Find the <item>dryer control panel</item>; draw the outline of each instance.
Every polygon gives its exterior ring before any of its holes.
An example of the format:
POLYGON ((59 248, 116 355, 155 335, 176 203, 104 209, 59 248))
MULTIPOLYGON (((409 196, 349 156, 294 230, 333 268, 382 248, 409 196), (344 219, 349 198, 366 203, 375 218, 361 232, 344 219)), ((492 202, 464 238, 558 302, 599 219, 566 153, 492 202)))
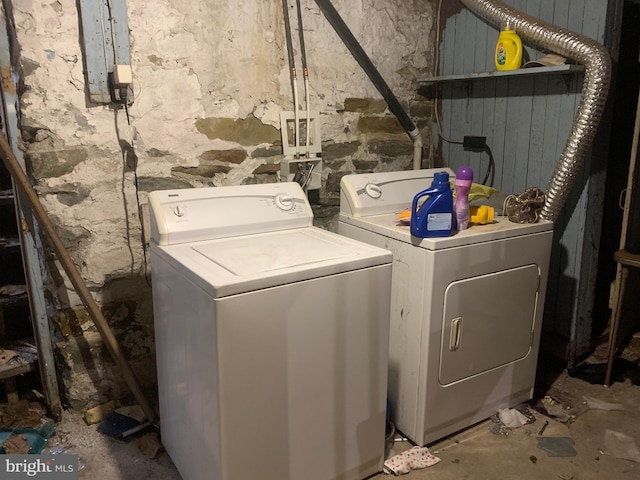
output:
POLYGON ((428 188, 433 180, 434 173, 444 171, 449 173, 449 179, 455 179, 455 174, 451 169, 442 168, 440 169, 426 169, 407 171, 383 172, 364 174, 345 175, 341 180, 340 207, 342 214, 354 217, 363 217, 393 213, 397 213, 411 206, 412 199, 418 193, 428 188))
POLYGON ((313 214, 305 194, 299 184, 291 182, 284 183, 155 191, 150 193, 149 198, 151 217, 151 241, 159 245, 168 245, 185 243, 312 226, 313 214))

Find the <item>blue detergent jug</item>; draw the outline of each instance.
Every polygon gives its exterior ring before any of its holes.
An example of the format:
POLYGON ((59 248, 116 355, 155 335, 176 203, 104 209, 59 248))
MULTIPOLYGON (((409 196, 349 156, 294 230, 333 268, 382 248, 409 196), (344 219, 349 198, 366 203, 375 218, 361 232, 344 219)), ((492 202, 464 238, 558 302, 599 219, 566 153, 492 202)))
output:
POLYGON ((454 228, 453 221, 453 196, 449 181, 449 174, 446 172, 436 172, 430 188, 422 191, 413 198, 410 225, 410 231, 413 236, 421 238, 450 236, 454 228), (418 209, 418 201, 424 196, 428 197, 418 209))

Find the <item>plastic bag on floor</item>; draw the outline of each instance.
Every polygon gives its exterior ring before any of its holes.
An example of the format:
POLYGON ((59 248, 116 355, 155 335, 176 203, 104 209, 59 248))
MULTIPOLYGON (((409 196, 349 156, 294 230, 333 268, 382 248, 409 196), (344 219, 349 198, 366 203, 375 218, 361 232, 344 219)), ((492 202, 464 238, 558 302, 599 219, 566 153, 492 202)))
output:
POLYGON ((526 405, 522 404, 514 408, 510 409, 509 408, 501 409, 491 417, 492 424, 490 428, 491 432, 498 435, 509 435, 510 431, 521 426, 535 422, 535 417, 529 410, 526 405))
POLYGON ((506 408, 498 410, 498 417, 503 424, 507 427, 512 429, 520 427, 529 423, 529 419, 522 413, 515 409, 510 409, 506 408))
POLYGON ((634 439, 620 432, 605 430, 605 447, 608 452, 617 458, 629 460, 640 463, 640 453, 634 439))
POLYGON ((620 404, 612 403, 597 399, 589 396, 583 395, 583 398, 587 404, 589 408, 593 409, 610 410, 608 411, 617 410, 624 410, 624 406, 620 404))

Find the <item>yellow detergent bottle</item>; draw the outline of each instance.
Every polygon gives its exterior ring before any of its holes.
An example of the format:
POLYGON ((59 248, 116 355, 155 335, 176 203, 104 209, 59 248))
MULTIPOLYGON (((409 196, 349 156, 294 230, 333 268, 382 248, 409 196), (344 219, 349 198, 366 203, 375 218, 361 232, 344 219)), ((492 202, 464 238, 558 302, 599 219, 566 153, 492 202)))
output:
POLYGON ((500 32, 496 46, 495 57, 495 65, 497 70, 512 70, 519 69, 522 64, 522 54, 523 52, 521 40, 515 31, 507 24, 504 30, 500 32))

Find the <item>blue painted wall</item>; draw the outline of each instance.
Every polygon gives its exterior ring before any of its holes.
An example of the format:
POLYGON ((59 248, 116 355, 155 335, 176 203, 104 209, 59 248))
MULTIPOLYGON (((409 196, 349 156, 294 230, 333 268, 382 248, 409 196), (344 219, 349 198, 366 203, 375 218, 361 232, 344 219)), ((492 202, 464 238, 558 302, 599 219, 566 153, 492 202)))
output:
MULTIPOLYGON (((567 75, 521 76, 441 83, 437 90, 441 111, 441 127, 443 136, 449 140, 461 140, 466 135, 486 136, 496 162, 495 187, 506 193, 522 193, 526 188, 536 186, 545 189, 566 142, 580 98, 582 73, 567 75)), ((591 337, 591 328, 606 171, 606 158, 601 149, 594 149, 584 166, 571 192, 563 213, 556 223, 543 326, 543 343, 570 362, 588 350, 591 337)), ((495 71, 493 56, 499 31, 460 5, 460 9, 450 8, 453 1, 443 11, 439 59, 440 75, 495 71)), ((613 3, 596 0, 505 0, 506 4, 548 22, 577 32, 606 44, 607 7, 613 3)), ((455 170, 461 165, 468 164, 483 178, 488 164, 488 156, 483 153, 465 152, 461 145, 440 140, 441 153, 445 164, 455 170)), ((525 56, 534 59, 545 54, 525 45, 525 56)))

